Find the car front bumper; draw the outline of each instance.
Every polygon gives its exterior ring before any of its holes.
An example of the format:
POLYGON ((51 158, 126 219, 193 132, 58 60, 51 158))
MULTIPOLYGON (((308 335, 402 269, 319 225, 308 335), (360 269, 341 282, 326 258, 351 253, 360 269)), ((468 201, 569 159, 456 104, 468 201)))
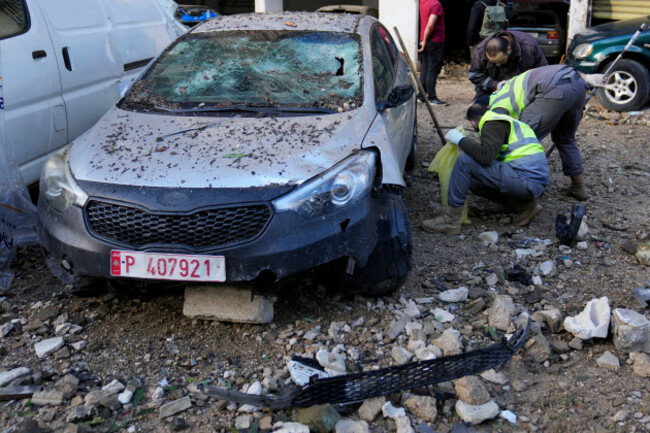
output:
MULTIPOLYGON (((83 277, 111 278, 111 250, 204 255, 221 255, 225 257, 226 273, 226 282, 240 282, 253 281, 264 273, 271 272, 274 278, 279 279, 346 257, 354 258, 356 266, 364 266, 378 243, 400 238, 407 230, 407 216, 400 197, 390 195, 373 193, 353 204, 335 210, 319 217, 308 219, 290 211, 278 213, 273 212, 267 225, 257 236, 249 240, 224 247, 194 249, 183 245, 166 245, 135 247, 101 238, 91 229, 85 209, 73 205, 60 213, 40 198, 38 208, 38 226, 39 240, 44 250, 48 266, 64 283, 74 283, 83 277), (379 223, 390 221, 392 228, 387 238, 379 239, 379 223)), ((199 203, 195 208, 205 208, 207 203, 199 203)), ((137 206, 143 207, 139 200, 137 206)))

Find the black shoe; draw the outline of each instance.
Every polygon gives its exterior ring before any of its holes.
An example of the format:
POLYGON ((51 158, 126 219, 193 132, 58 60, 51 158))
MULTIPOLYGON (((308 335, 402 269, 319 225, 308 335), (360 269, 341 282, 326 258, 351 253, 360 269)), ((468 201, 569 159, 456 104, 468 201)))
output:
POLYGON ((446 106, 450 104, 446 103, 448 102, 442 101, 436 98, 433 98, 428 100, 428 102, 432 105, 442 106, 446 106))
POLYGON ((422 102, 422 104, 425 100, 422 96, 418 95, 417 97, 417 101, 420 102, 422 102))

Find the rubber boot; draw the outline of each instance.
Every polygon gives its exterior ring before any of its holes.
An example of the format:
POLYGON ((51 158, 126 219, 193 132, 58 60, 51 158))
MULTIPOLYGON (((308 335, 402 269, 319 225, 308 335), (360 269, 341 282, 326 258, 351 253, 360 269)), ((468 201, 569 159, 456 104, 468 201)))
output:
POLYGON ((583 201, 588 200, 589 196, 587 192, 582 172, 581 174, 571 177, 572 182, 570 186, 566 191, 567 195, 571 196, 579 201, 583 201))
POLYGON ((422 221, 421 226, 424 230, 431 233, 454 234, 460 234, 461 230, 461 223, 462 207, 457 207, 447 206, 446 211, 432 219, 422 221))
POLYGON ((527 225, 532 222, 542 209, 542 207, 536 199, 532 200, 527 202, 519 202, 519 206, 514 206, 518 214, 514 221, 514 224, 521 227, 527 225))

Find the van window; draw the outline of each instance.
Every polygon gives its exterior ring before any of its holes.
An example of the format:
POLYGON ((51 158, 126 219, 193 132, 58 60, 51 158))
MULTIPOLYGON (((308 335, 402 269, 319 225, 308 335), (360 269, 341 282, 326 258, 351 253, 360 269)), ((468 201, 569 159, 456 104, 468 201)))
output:
POLYGON ((24 31, 28 28, 28 17, 24 0, 0 0, 0 39, 11 37, 24 31))

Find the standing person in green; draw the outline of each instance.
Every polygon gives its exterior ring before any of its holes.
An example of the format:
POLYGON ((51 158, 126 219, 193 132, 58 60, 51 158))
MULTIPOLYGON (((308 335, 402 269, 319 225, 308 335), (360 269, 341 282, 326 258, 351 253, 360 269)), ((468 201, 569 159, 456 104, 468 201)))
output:
POLYGON ((418 52, 422 53, 422 57, 420 77, 421 83, 427 94, 429 102, 434 105, 448 105, 447 103, 438 99, 436 92, 436 82, 443 65, 444 55, 445 28, 444 11, 439 0, 420 0, 419 6, 420 18, 420 39, 418 52))

